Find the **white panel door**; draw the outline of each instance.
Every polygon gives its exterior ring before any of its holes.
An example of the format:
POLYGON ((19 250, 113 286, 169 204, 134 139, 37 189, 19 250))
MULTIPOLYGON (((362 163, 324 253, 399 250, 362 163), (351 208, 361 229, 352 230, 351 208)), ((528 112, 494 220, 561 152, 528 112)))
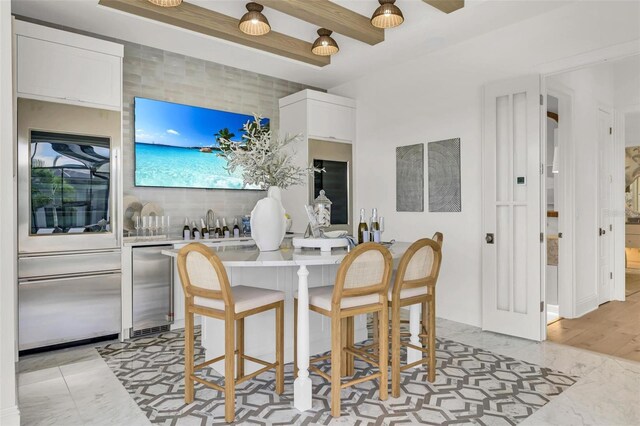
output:
POLYGON ((598 254, 599 258, 598 277, 598 305, 611 300, 613 279, 613 236, 612 227, 613 219, 611 209, 612 177, 612 161, 613 139, 611 132, 612 126, 612 118, 609 112, 599 109, 598 114, 598 209, 599 233, 598 254))
POLYGON ((500 82, 486 85, 484 95, 483 182, 483 231, 485 239, 482 245, 483 329, 491 331, 536 340, 542 339, 541 294, 541 257, 544 246, 541 242, 541 149, 540 80, 538 75, 500 82))

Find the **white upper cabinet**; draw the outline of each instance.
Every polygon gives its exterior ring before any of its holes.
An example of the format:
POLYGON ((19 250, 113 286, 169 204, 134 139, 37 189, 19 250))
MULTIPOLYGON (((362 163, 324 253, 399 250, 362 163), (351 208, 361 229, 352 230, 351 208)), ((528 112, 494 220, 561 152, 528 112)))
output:
POLYGON ((122 68, 123 46, 118 44, 20 21, 16 21, 15 29, 16 33, 17 97, 38 99, 42 100, 115 110, 121 110, 122 92, 122 68))
POLYGON ((355 137, 355 100, 339 96, 311 90, 304 90, 280 99, 281 121, 282 125, 282 115, 291 115, 292 110, 302 112, 297 116, 304 116, 305 123, 298 119, 298 124, 307 138, 338 141, 354 143, 355 137))

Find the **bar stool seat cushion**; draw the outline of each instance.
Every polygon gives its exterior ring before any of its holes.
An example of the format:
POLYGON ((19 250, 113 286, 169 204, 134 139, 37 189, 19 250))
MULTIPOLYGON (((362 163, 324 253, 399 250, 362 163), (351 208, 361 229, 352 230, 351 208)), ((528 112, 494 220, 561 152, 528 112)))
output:
MULTIPOLYGON (((331 305, 334 286, 323 286, 321 287, 309 288, 309 304, 327 311, 331 311, 331 305)), ((343 297, 341 301, 341 309, 351 308, 373 304, 379 302, 379 298, 378 294, 371 294, 371 295, 352 297, 343 297)), ((296 291, 296 299, 299 297, 296 291)))
MULTIPOLYGON (((284 292, 242 285, 231 287, 232 292, 235 305, 235 314, 264 306, 284 300, 284 292)), ((224 301, 219 299, 212 299, 199 297, 195 296, 193 304, 218 310, 224 310, 225 306, 224 301)))

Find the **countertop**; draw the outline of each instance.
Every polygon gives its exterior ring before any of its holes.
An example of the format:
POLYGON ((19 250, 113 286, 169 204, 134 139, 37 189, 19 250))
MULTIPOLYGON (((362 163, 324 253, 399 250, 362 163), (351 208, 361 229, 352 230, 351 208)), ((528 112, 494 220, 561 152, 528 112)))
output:
MULTIPOLYGON (((350 250, 343 248, 334 249, 330 252, 322 252, 317 249, 305 249, 283 248, 276 251, 262 252, 254 245, 247 245, 245 246, 232 246, 212 247, 212 249, 218 256, 226 267, 249 267, 272 266, 301 266, 324 265, 339 264, 350 250)), ((405 242, 395 242, 389 248, 394 259, 399 259, 406 251, 411 243, 405 242)), ((179 249, 168 249, 162 251, 162 254, 173 257, 177 257, 179 249)))

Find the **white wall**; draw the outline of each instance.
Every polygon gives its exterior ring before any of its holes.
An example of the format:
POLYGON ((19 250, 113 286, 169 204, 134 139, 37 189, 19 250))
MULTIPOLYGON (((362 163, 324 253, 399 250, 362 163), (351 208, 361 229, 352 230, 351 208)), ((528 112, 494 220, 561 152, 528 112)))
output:
POLYGON ((13 130, 14 126, 12 76, 12 52, 11 3, 7 1, 0 1, 0 198, 2 202, 0 209, 0 266, 0 425, 19 425, 20 419, 17 404, 15 373, 16 351, 16 290, 15 267, 17 248, 15 234, 16 229, 13 155, 14 137, 13 130))
POLYGON ((578 2, 517 24, 411 61, 376 70, 357 80, 335 88, 329 92, 357 99, 357 139, 354 163, 359 165, 354 180, 356 185, 354 210, 364 207, 378 207, 382 215, 386 216, 387 238, 410 240, 430 235, 437 230, 444 233, 443 263, 437 295, 438 316, 474 325, 481 325, 481 203, 481 183, 482 87, 486 82, 544 71, 563 66, 568 57, 572 65, 583 58, 578 55, 640 39, 640 29, 637 18, 640 4, 635 2, 578 2), (425 181, 425 213, 395 213, 395 146, 461 137, 462 213, 428 213, 428 195, 425 181))
POLYGON ((640 112, 631 112, 624 114, 624 124, 625 146, 627 147, 636 146, 640 145, 640 112))

